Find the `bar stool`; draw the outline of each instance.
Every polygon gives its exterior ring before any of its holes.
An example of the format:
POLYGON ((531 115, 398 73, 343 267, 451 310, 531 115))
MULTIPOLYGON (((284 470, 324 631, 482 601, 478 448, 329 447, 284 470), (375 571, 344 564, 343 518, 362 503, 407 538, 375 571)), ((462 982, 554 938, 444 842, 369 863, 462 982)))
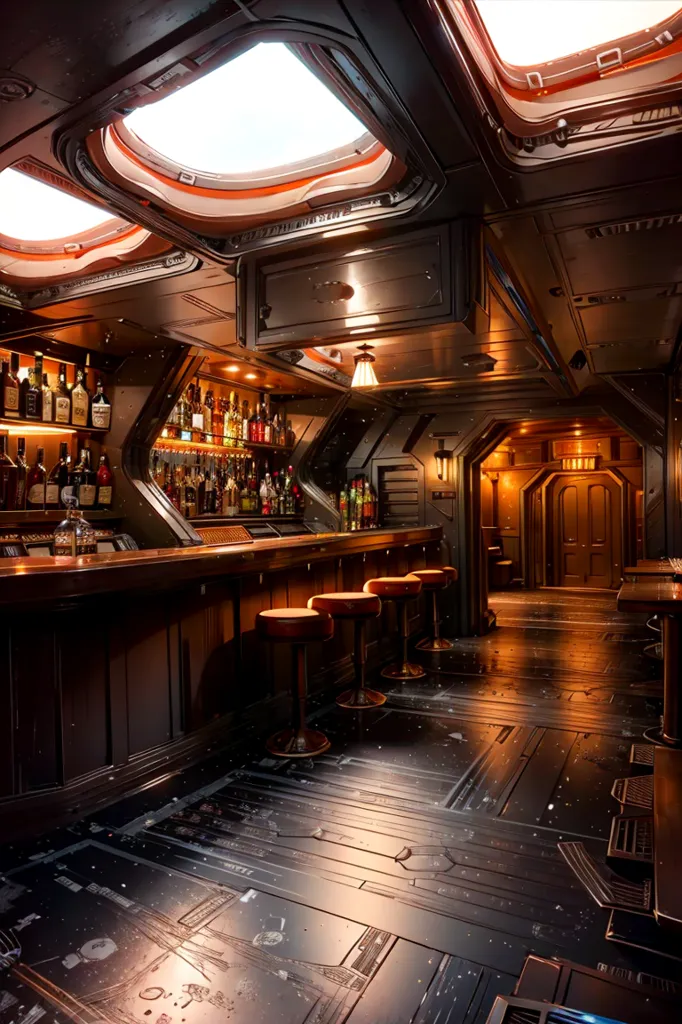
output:
POLYGON ((425 569, 423 570, 414 570, 412 574, 421 580, 423 590, 431 595, 432 615, 432 635, 419 642, 415 647, 419 650, 435 652, 442 650, 452 649, 453 645, 451 641, 440 637, 440 623, 438 594, 449 585, 450 581, 446 572, 441 569, 425 569))
POLYGON ((260 639, 275 643, 291 643, 293 656, 292 693, 292 723, 290 728, 281 731, 267 739, 266 748, 273 756, 289 758, 314 756, 329 749, 331 743, 321 731, 306 728, 307 677, 307 644, 327 640, 333 636, 334 622, 328 613, 305 608, 284 608, 261 611, 256 617, 257 634, 260 639))
POLYGON ((420 594, 422 587, 421 580, 416 576, 409 574, 403 577, 383 577, 369 580, 364 584, 363 591, 380 597, 382 601, 391 600, 396 602, 401 642, 401 661, 384 668, 381 673, 382 677, 394 680, 405 680, 421 678, 427 674, 420 665, 408 662, 408 625, 407 602, 420 594))
POLYGON ((308 602, 308 608, 326 612, 335 620, 352 620, 354 624, 354 649, 355 683, 353 687, 342 692, 336 699, 337 705, 347 708, 358 709, 378 706, 386 702, 386 696, 379 691, 366 687, 366 644, 365 640, 366 624, 369 619, 377 617, 381 611, 381 601, 375 594, 360 592, 339 592, 312 596, 308 602))

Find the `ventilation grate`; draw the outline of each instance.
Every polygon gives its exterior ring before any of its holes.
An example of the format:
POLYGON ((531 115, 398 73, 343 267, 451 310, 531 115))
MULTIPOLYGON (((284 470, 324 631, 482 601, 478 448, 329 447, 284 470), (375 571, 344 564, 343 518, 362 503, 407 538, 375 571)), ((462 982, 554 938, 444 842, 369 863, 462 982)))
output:
POLYGON ((642 767, 648 767, 653 768, 654 764, 654 756, 655 748, 653 744, 636 743, 631 746, 629 758, 630 764, 642 767))
POLYGON ((612 796, 624 807, 635 807, 647 810, 653 810, 653 775, 640 775, 623 779, 615 779, 612 789, 612 796))
POLYGON ((682 213, 665 215, 657 217, 645 218, 629 221, 599 225, 595 227, 586 228, 585 232, 588 238, 593 239, 659 229, 682 224, 682 213))
POLYGON ((653 863, 653 818, 649 816, 634 817, 616 816, 612 821, 608 852, 609 857, 649 864, 653 863))
POLYGON ((419 525, 420 516, 419 471, 413 463, 408 462, 400 465, 379 466, 379 495, 380 519, 385 527, 419 525))

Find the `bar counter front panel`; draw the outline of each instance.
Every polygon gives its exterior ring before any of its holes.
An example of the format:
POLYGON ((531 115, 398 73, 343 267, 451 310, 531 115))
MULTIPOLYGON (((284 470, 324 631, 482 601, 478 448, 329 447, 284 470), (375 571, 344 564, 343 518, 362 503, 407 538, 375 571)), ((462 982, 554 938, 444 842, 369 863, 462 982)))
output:
MULTIPOLYGON (((71 558, 9 558, 0 560, 0 821, 8 837, 28 831, 37 812, 46 819, 79 814, 134 784, 149 780, 228 740, 232 729, 265 731, 285 715, 290 679, 289 648, 259 644, 254 630, 257 612, 274 607, 303 606, 314 593, 361 590, 366 579, 442 564, 440 526, 305 536, 221 546, 119 552, 71 558)), ((310 647, 311 691, 350 677, 351 632, 342 624, 332 641, 310 647)), ((370 668, 390 657, 398 636, 394 610, 390 603, 368 630, 370 668)), ((422 602, 413 602, 412 630, 421 628, 422 602)))

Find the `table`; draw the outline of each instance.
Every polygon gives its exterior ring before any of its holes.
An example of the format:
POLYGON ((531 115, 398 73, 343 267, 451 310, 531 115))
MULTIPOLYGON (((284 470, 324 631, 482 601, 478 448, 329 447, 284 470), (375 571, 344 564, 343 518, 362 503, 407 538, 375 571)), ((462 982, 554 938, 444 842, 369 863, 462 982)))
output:
POLYGON ((655 742, 682 748, 682 584, 660 577, 624 583, 618 594, 617 604, 618 610, 654 613, 660 618, 662 630, 663 658, 663 694, 664 704, 662 729, 647 731, 646 736, 655 742))
POLYGON ((682 801, 682 752, 658 746, 654 755, 654 867, 655 875, 654 898, 654 914, 659 924, 679 931, 682 927, 682 886, 680 882, 680 851, 682 847, 682 816, 680 812, 682 801))
POLYGON ((626 580, 630 577, 640 578, 663 577, 682 578, 682 560, 678 559, 673 559, 665 558, 663 559, 645 559, 639 560, 635 566, 626 566, 623 571, 623 575, 626 580))

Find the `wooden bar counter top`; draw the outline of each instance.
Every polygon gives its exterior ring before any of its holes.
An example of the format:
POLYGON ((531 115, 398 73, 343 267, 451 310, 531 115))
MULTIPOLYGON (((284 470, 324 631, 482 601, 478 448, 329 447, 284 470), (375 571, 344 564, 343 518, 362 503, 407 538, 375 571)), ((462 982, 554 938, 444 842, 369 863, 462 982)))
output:
POLYGON ((443 534, 440 526, 416 528, 410 527, 344 533, 312 534, 299 537, 258 540, 226 545, 152 549, 70 557, 24 557, 3 559, 0 563, 0 607, 15 606, 19 603, 50 604, 91 595, 132 590, 164 589, 189 582, 229 575, 234 576, 280 570, 318 560, 438 541, 443 534))

